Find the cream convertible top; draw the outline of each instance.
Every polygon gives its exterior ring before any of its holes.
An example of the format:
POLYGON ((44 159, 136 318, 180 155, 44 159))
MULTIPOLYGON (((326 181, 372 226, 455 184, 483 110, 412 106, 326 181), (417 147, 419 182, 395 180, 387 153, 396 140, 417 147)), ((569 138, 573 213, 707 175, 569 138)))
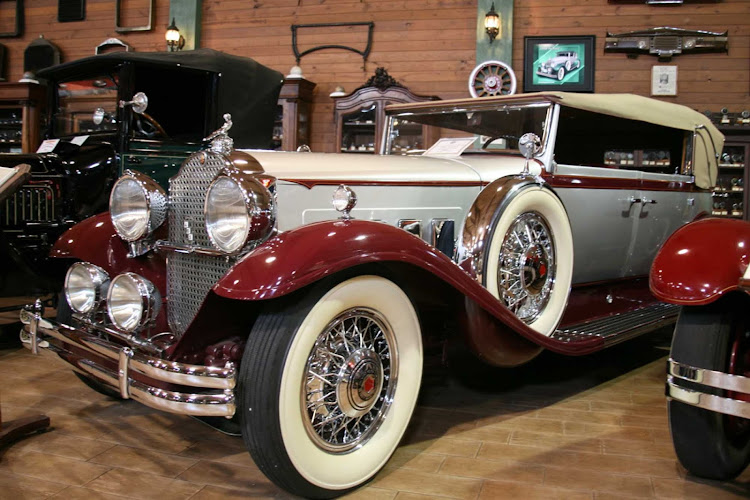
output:
POLYGON ((711 122, 706 116, 688 107, 632 94, 594 94, 555 92, 545 92, 481 98, 439 101, 431 101, 422 103, 393 105, 388 107, 389 113, 461 106, 473 107, 479 105, 484 109, 502 104, 547 101, 579 109, 658 125, 697 133, 693 168, 696 186, 705 189, 713 187, 716 181, 718 156, 723 147, 724 136, 711 122))

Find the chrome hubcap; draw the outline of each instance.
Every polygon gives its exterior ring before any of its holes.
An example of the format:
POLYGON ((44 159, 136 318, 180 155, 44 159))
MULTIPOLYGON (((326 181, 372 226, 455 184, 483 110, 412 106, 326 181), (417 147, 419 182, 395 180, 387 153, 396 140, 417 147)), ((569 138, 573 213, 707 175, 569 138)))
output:
POLYGON ((362 308, 356 308, 340 313, 319 335, 307 361, 302 393, 302 406, 307 433, 319 447, 330 452, 347 452, 361 445, 369 439, 380 426, 391 404, 395 388, 398 363, 393 333, 385 319, 373 310, 362 308))
POLYGON ((523 213, 515 219, 507 231, 502 245, 497 279, 500 298, 510 310, 526 323, 534 321, 543 311, 547 303, 554 284, 555 270, 555 254, 550 229, 542 216, 535 212, 523 213))

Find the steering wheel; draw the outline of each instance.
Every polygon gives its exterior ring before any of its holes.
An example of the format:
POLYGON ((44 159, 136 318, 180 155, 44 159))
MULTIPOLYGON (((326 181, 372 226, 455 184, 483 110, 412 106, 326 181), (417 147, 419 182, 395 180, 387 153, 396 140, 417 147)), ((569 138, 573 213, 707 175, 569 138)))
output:
POLYGON ((134 127, 139 134, 148 138, 161 137, 167 137, 168 135, 162 126, 152 117, 149 114, 145 113, 134 113, 135 118, 134 127))

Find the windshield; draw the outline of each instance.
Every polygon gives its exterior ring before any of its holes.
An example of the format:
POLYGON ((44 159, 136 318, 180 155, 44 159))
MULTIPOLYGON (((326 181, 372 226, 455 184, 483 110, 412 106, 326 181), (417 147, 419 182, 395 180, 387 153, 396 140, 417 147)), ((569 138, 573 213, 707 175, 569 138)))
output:
POLYGON ((539 104, 511 106, 506 105, 501 108, 485 109, 456 109, 430 110, 424 114, 408 113, 390 115, 385 147, 385 154, 416 154, 424 152, 431 147, 440 139, 475 138, 462 153, 518 153, 518 141, 523 134, 531 132, 545 140, 550 106, 548 102, 539 104))
POLYGON ((53 115, 53 132, 55 137, 115 131, 117 127, 116 118, 118 87, 117 77, 101 75, 89 78, 58 83, 56 87, 58 106, 53 115))

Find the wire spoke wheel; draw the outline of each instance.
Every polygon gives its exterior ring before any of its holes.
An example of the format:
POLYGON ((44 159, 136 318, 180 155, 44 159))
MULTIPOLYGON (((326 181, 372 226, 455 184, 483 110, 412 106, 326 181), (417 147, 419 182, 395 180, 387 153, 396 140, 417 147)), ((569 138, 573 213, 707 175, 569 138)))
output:
POLYGON ((534 321, 544 309, 549 299, 551 290, 554 283, 556 267, 555 252, 550 230, 547 223, 539 213, 528 212, 522 214, 515 219, 508 229, 503 242, 497 280, 500 285, 501 299, 510 310, 526 323, 534 321))
POLYGON ((472 97, 483 97, 514 94, 517 87, 517 79, 511 67, 500 61, 487 61, 475 67, 470 76, 469 81, 469 91, 472 97))
POLYGON ((309 356, 305 371, 306 377, 303 389, 304 407, 307 413, 306 430, 319 447, 330 452, 344 452, 362 444, 377 430, 385 417, 391 404, 397 376, 398 359, 391 347, 395 341, 390 327, 384 319, 374 311, 362 308, 347 310, 333 320, 319 336, 309 356))

